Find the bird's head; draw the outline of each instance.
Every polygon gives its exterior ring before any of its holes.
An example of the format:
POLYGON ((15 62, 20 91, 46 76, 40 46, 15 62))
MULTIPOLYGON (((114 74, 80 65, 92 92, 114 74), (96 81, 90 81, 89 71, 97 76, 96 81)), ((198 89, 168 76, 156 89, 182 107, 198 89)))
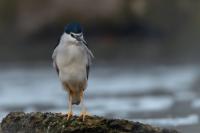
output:
POLYGON ((85 44, 86 44, 86 41, 84 40, 83 33, 83 29, 79 23, 71 23, 67 25, 66 25, 64 29, 64 34, 68 35, 67 36, 68 41, 75 42, 81 42, 85 44))

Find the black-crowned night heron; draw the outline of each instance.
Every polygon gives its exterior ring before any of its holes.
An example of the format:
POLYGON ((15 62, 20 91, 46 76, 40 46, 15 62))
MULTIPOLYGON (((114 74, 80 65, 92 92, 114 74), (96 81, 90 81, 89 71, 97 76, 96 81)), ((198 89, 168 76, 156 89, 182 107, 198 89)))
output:
POLYGON ((69 107, 69 111, 67 114, 67 119, 69 120, 73 114, 72 109, 72 105, 74 104, 79 105, 81 101, 81 103, 82 109, 80 117, 84 120, 86 115, 87 115, 86 109, 83 102, 84 95, 83 94, 84 91, 87 87, 87 85, 89 70, 93 56, 92 52, 90 51, 86 45, 86 41, 84 40, 82 27, 77 23, 72 23, 68 25, 64 28, 64 32, 57 47, 55 49, 52 56, 53 60, 53 65, 55 69, 56 69, 60 80, 65 90, 68 92, 69 96, 69 101, 68 105, 69 107))

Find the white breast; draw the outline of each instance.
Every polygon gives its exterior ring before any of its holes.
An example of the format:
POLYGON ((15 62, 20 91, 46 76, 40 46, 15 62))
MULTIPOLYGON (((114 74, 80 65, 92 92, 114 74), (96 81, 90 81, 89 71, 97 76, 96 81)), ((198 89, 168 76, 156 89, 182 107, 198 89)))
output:
POLYGON ((78 45, 73 44, 71 45, 60 45, 58 48, 56 59, 56 62, 59 69, 59 76, 62 81, 81 81, 86 79, 86 66, 88 62, 87 58, 87 54, 86 53, 82 47, 78 45))

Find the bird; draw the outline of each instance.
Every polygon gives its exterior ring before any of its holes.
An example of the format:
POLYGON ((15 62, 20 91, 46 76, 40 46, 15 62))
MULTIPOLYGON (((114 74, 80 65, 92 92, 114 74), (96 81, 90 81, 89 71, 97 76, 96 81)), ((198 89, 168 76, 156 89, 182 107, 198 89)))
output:
POLYGON ((88 114, 88 113, 84 104, 84 91, 85 91, 87 87, 90 68, 94 56, 90 49, 89 49, 87 44, 84 38, 83 29, 80 23, 75 22, 71 22, 73 23, 70 23, 64 27, 64 32, 61 37, 59 43, 54 50, 52 56, 53 61, 53 65, 57 72, 59 79, 61 82, 64 89, 68 94, 68 105, 67 120, 68 120, 73 116, 72 105, 79 105, 81 102, 81 108, 80 119, 81 117, 83 121, 85 118, 88 114))

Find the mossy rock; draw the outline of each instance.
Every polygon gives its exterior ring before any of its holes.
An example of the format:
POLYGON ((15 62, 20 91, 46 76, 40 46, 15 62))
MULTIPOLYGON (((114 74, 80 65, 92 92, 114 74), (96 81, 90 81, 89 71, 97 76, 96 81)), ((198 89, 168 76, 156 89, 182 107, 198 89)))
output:
POLYGON ((1 124, 1 132, 4 133, 81 133, 134 133, 178 133, 176 130, 164 129, 159 128, 137 122, 133 122, 125 120, 113 119, 109 119, 102 117, 94 116, 90 116, 86 117, 85 121, 83 121, 76 116, 73 116, 70 120, 66 120, 66 116, 60 113, 43 113, 39 112, 33 113, 13 112, 9 114, 3 119, 3 120, 1 124))

